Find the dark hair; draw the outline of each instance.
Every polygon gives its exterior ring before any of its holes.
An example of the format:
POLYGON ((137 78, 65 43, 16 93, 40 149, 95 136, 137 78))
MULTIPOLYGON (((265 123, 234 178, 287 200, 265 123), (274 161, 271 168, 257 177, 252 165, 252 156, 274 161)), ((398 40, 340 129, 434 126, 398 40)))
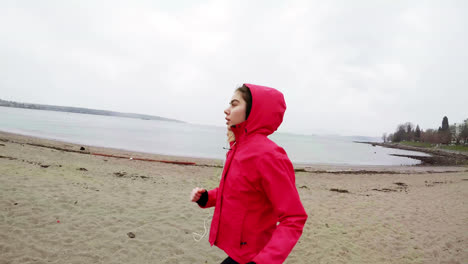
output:
POLYGON ((246 101, 247 104, 246 109, 246 120, 247 120, 251 110, 252 106, 252 97, 250 89, 249 89, 245 84, 240 87, 236 89, 236 93, 238 91, 242 94, 242 98, 246 101))

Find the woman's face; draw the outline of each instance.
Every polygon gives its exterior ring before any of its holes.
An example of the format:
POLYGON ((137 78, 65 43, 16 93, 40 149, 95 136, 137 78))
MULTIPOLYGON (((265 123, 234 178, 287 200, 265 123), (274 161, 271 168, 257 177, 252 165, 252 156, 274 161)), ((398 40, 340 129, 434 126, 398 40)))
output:
POLYGON ((246 119, 246 102, 242 97, 242 96, 241 92, 237 91, 236 91, 232 97, 230 102, 230 106, 223 111, 226 115, 226 125, 229 127, 236 125, 245 121, 246 119))

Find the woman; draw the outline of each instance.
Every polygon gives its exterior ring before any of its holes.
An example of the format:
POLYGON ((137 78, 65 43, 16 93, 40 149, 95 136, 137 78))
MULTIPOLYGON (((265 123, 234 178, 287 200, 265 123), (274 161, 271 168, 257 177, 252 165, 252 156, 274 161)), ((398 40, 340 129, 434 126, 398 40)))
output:
POLYGON ((272 88, 249 84, 245 84, 235 91, 229 106, 225 111, 228 128, 234 133, 234 141, 230 142, 231 147, 227 155, 226 161, 219 187, 209 191, 197 187, 192 190, 191 200, 203 208, 216 206, 212 220, 209 239, 211 246, 215 245, 224 250, 230 256, 222 263, 266 263, 271 264, 284 262, 301 235, 303 227, 307 219, 307 215, 301 203, 295 184, 295 176, 293 167, 285 151, 266 137, 277 130, 282 121, 286 106, 282 93, 272 88))

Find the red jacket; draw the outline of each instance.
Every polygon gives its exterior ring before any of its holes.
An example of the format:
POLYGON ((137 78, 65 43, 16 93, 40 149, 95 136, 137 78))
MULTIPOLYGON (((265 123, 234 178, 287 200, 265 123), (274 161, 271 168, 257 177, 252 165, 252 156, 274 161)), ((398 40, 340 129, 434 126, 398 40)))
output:
POLYGON ((240 263, 246 263, 252 261, 259 264, 266 263, 271 264, 284 262, 301 235, 307 216, 299 197, 295 184, 295 176, 293 166, 284 150, 266 137, 277 130, 282 121, 286 106, 282 93, 274 89, 256 85, 246 84, 250 89, 252 96, 252 107, 248 119, 232 128, 236 139, 235 143, 231 143, 231 150, 227 153, 227 157, 219 187, 209 191, 207 204, 203 208, 216 206, 212 220, 209 239, 211 246, 216 245, 227 253, 231 258, 240 263))

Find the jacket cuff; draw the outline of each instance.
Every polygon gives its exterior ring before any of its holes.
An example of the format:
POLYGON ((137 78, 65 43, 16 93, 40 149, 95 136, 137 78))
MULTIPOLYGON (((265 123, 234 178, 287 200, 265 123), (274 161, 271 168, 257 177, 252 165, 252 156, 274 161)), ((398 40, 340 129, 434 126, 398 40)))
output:
POLYGON ((200 198, 197 202, 198 205, 202 207, 205 207, 208 201, 208 192, 205 188, 205 192, 203 192, 200 198))

